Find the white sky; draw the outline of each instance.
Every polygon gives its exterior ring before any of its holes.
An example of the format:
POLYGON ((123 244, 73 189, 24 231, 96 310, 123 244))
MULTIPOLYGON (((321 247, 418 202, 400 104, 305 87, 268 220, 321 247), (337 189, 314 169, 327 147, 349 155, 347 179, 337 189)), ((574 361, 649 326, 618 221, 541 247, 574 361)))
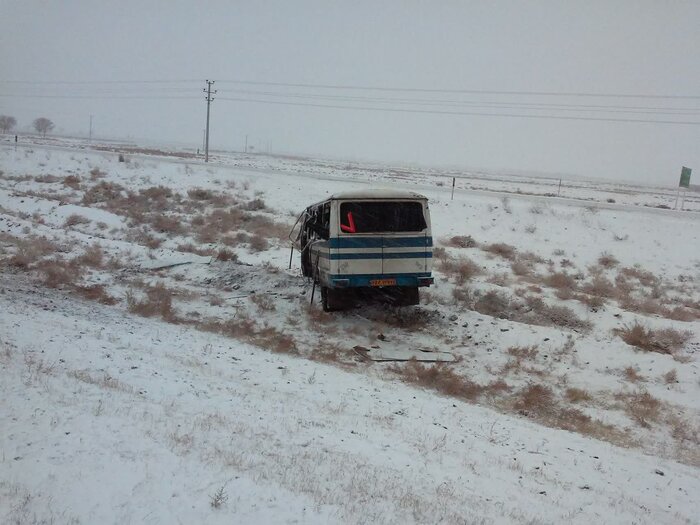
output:
POLYGON ((153 141, 201 144, 205 118, 204 79, 215 79, 219 92, 212 106, 211 147, 242 149, 246 133, 254 147, 281 152, 432 165, 563 173, 670 185, 677 184, 681 164, 700 169, 700 2, 586 1, 403 2, 255 1, 185 2, 148 0, 111 2, 77 1, 45 2, 0 0, 0 114, 14 115, 25 130, 38 115, 53 119, 58 131, 86 134, 92 113, 97 136, 145 138, 153 141), (427 111, 493 113, 693 122, 697 124, 674 124, 546 119, 328 108, 233 101, 226 98, 427 111), (384 91, 235 84, 226 80, 304 84, 492 92, 483 94, 458 92, 384 91), (503 91, 674 96, 670 98, 644 98, 498 94, 503 91), (52 84, 57 81, 142 81, 146 80, 193 80, 189 82, 128 84, 103 83, 52 84), (602 112, 573 105, 609 106, 602 112), (285 97, 265 95, 270 92, 287 93, 285 97))

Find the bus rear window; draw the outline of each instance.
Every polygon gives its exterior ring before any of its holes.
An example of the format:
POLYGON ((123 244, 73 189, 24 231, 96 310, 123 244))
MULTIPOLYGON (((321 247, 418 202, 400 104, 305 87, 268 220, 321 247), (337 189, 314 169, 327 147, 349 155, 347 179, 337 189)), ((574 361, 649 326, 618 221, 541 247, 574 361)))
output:
POLYGON ((421 232, 427 227, 423 212, 422 202, 385 202, 365 201, 367 202, 345 202, 340 205, 340 223, 341 231, 347 233, 409 232, 421 232))

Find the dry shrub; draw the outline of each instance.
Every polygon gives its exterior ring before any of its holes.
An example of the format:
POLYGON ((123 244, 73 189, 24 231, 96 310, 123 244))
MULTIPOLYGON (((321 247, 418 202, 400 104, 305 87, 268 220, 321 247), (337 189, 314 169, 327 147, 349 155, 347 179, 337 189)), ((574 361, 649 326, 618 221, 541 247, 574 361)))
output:
POLYGON ((514 246, 503 243, 493 243, 481 248, 485 251, 509 260, 515 260, 516 250, 514 246))
POLYGON ((433 255, 434 259, 439 259, 437 260, 443 261, 447 259, 449 257, 445 248, 441 247, 436 247, 434 248, 433 249, 433 255))
POLYGON ((470 259, 466 257, 460 257, 455 259, 447 258, 438 260, 437 269, 448 277, 454 279, 457 285, 461 285, 472 279, 473 277, 482 273, 482 269, 470 259))
POLYGON ((494 291, 489 291, 477 299, 474 305, 474 308, 477 312, 494 317, 506 319, 510 318, 511 314, 510 309, 510 299, 505 294, 494 291))
POLYGON ((561 268, 574 268, 575 266, 573 262, 571 260, 567 259, 562 259, 559 264, 560 264, 561 268))
POLYGON ((447 246, 458 248, 472 248, 477 246, 477 242, 473 239, 471 235, 466 236, 454 236, 448 239, 445 243, 446 247, 447 246))
POLYGON ((77 190, 81 187, 80 186, 81 178, 75 175, 69 175, 63 178, 63 185, 72 189, 77 190))
POLYGON ((213 191, 200 188, 195 188, 188 190, 187 194, 192 200, 201 201, 206 201, 214 199, 214 193, 213 191))
POLYGON ((275 311, 276 309, 275 303, 270 296, 262 294, 254 294, 250 296, 250 300, 256 305, 258 309, 264 312, 268 312, 275 311))
POLYGON ((87 369, 68 372, 68 375, 82 382, 94 385, 106 389, 127 392, 132 392, 133 388, 127 384, 122 382, 117 379, 110 376, 107 372, 103 372, 101 376, 94 375, 87 369))
POLYGON ((614 333, 621 337, 627 344, 634 346, 642 350, 671 355, 682 348, 692 335, 690 331, 681 331, 671 328, 654 330, 636 322, 632 326, 627 325, 622 328, 615 329, 614 333))
POLYGON ((248 243, 249 247, 252 252, 259 252, 264 251, 269 249, 269 244, 268 240, 264 237, 260 235, 255 235, 250 238, 248 243))
POLYGON ((639 281, 639 283, 645 286, 651 287, 656 285, 659 283, 660 279, 650 272, 642 269, 637 266, 633 267, 625 267, 619 270, 619 274, 629 278, 633 278, 639 281))
POLYGON ((51 288, 61 288, 72 285, 83 275, 83 270, 77 260, 67 261, 57 258, 41 261, 37 266, 43 277, 44 283, 51 288))
POLYGON ((281 332, 273 327, 265 326, 261 328, 257 326, 255 322, 246 316, 240 314, 239 317, 224 322, 212 321, 204 324, 199 327, 202 329, 251 343, 265 349, 279 353, 285 353, 298 354, 298 350, 295 342, 292 337, 281 332))
POLYGON ((325 343, 319 343, 312 351, 309 358, 315 361, 326 362, 337 362, 344 361, 342 357, 351 357, 349 350, 343 348, 337 344, 323 342, 325 343))
POLYGON ((604 298, 602 297, 583 294, 576 294, 573 298, 589 307, 590 310, 595 311, 605 306, 606 303, 604 298))
POLYGON ((585 390, 577 388, 568 388, 565 393, 567 400, 572 403, 576 403, 586 401, 590 401, 592 398, 590 394, 585 390))
POLYGON ((204 249, 197 246, 192 243, 186 243, 184 244, 180 244, 177 246, 177 250, 182 252, 193 253, 202 256, 214 256, 214 251, 208 248, 204 249))
POLYGON ((91 222, 90 219, 87 218, 78 214, 72 214, 64 221, 64 227, 72 227, 81 224, 87 224, 91 222))
POLYGON ((539 298, 533 299, 528 297, 527 303, 532 309, 533 314, 532 319, 532 324, 554 325, 569 328, 576 331, 589 331, 592 325, 591 322, 580 318, 572 309, 565 306, 549 305, 545 303, 539 298))
POLYGON ((126 191, 124 187, 118 184, 104 181, 100 181, 99 183, 89 188, 84 194, 82 200, 82 204, 89 206, 98 203, 104 203, 108 205, 114 201, 116 201, 122 197, 122 192, 126 191))
POLYGON ((53 183, 57 182, 62 179, 61 178, 53 175, 47 174, 46 175, 36 176, 34 177, 34 181, 40 183, 53 183))
POLYGON ((158 315, 167 321, 174 321, 176 317, 172 304, 172 291, 160 282, 154 286, 147 287, 145 291, 146 298, 138 301, 132 292, 128 292, 126 297, 129 311, 138 315, 146 317, 152 317, 158 315))
POLYGON ((150 224, 158 232, 170 234, 181 234, 184 230, 182 223, 179 218, 171 216, 159 215, 154 217, 150 224))
POLYGON ((499 272, 501 273, 496 273, 492 275, 488 278, 486 282, 502 287, 506 287, 510 282, 510 277, 508 273, 504 272, 499 272))
POLYGON ((638 369, 635 367, 630 366, 623 369, 623 374, 626 379, 631 382, 635 383, 641 381, 645 381, 645 377, 638 373, 638 369))
POLYGON ((611 254, 605 252, 600 255, 598 259, 598 264, 602 267, 608 269, 612 268, 618 265, 619 261, 611 254))
POLYGON ((8 263, 11 266, 26 270, 32 265, 48 254, 55 252, 58 248, 55 244, 44 237, 29 237, 25 239, 11 238, 10 240, 15 243, 16 247, 15 254, 9 258, 8 263))
POLYGON ((600 275, 595 275, 590 282, 585 283, 582 287, 582 291, 590 295, 600 297, 609 298, 613 298, 619 295, 619 291, 611 281, 605 277, 600 275))
POLYGON ((116 299, 108 294, 104 286, 96 284, 95 285, 81 286, 76 286, 77 293, 86 299, 108 305, 113 305, 117 303, 116 299))
POLYGON ((591 329, 591 323, 578 317, 574 311, 564 306, 554 306, 546 304, 540 297, 526 297, 524 301, 509 298, 506 294, 493 291, 489 291, 478 299, 474 304, 474 309, 480 313, 494 317, 531 324, 547 326, 554 325, 569 328, 576 331, 585 331, 591 329))
POLYGON ((663 375, 663 379, 666 384, 669 384, 678 383, 677 372, 674 368, 663 375))
POLYGON ((96 167, 91 170, 90 171, 90 179, 93 181, 106 177, 107 173, 100 170, 100 169, 96 167))
POLYGON ((240 205, 241 209, 248 211, 262 211, 267 209, 265 202, 261 198, 257 198, 250 201, 244 203, 240 205))
POLYGON ((389 369, 397 374, 406 382, 418 385, 435 390, 440 393, 446 395, 471 400, 477 398, 483 391, 483 387, 458 374, 443 364, 436 364, 428 366, 423 365, 416 361, 409 361, 404 366, 394 365, 389 369))
POLYGON ((163 240, 156 237, 149 232, 145 228, 143 229, 133 230, 128 232, 126 236, 127 240, 141 245, 146 247, 150 249, 156 249, 162 245, 163 240))
POLYGON ((522 260, 520 257, 511 263, 511 269, 514 274, 518 276, 529 276, 533 274, 534 268, 532 263, 527 261, 522 260))
POLYGON ((640 425, 645 428, 650 428, 650 422, 654 422, 659 419, 661 406, 661 402, 646 391, 639 391, 632 394, 622 394, 618 396, 624 402, 624 408, 628 415, 640 425))
POLYGON ((234 252, 225 248, 218 250, 216 256, 216 260, 221 261, 225 261, 238 262, 238 255, 234 252))
POLYGON ((550 412, 554 406, 554 396, 552 391, 549 387, 539 384, 529 384, 518 392, 514 406, 518 410, 528 413, 543 414, 550 412))
MULTIPOLYGON (((455 303, 461 304, 470 307, 474 302, 474 297, 470 289, 465 287, 454 287, 452 290, 452 296, 455 303)), ((426 296, 425 292, 423 292, 422 296, 426 296)))
POLYGON ((537 345, 524 347, 522 346, 513 346, 508 348, 507 351, 508 354, 518 359, 535 359, 538 353, 537 345))
POLYGON ((550 287, 560 289, 574 290, 578 287, 574 277, 564 272, 554 272, 547 276, 544 280, 545 284, 550 287))
POLYGON ((83 254, 75 259, 78 264, 89 266, 93 268, 99 268, 103 267, 104 263, 104 253, 102 247, 98 244, 93 244, 85 250, 83 254))

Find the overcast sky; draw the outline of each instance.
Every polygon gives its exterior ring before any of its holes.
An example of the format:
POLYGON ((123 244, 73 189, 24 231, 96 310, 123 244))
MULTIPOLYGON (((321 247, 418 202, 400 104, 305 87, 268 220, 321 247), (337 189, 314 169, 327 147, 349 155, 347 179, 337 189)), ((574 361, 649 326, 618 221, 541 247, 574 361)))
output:
POLYGON ((205 120, 204 79, 216 79, 217 99, 212 103, 211 148, 243 149, 246 134, 250 145, 259 150, 428 165, 557 173, 674 185, 684 164, 700 172, 700 2, 660 1, 558 1, 400 2, 258 1, 182 2, 170 1, 71 1, 49 2, 0 0, 0 114, 15 115, 22 130, 38 115, 52 118, 58 131, 87 134, 91 113, 96 135, 201 145, 205 120))

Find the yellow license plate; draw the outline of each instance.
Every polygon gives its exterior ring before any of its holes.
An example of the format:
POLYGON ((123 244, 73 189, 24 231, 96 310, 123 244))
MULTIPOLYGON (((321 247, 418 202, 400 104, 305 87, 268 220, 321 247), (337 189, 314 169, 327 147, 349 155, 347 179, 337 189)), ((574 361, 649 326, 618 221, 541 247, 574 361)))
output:
POLYGON ((378 279, 374 280, 370 280, 370 286, 374 287, 385 286, 392 286, 396 285, 396 279, 378 279))

